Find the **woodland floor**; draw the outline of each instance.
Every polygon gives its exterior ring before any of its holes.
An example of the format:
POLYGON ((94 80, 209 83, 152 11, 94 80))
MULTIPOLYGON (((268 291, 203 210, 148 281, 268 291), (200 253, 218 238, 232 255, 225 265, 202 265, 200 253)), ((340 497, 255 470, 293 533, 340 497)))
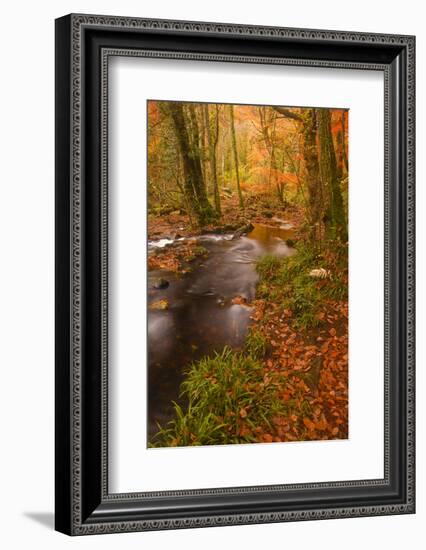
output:
MULTIPOLYGON (((265 422, 256 420, 256 412, 250 410, 250 405, 230 413, 234 417, 229 424, 233 440, 269 442, 333 439, 347 439, 348 433, 348 299, 326 297, 316 304, 314 311, 315 321, 309 328, 300 327, 295 312, 280 299, 280 279, 273 275, 264 274, 261 278, 263 290, 256 294, 256 298, 250 305, 253 309, 251 331, 261 336, 264 346, 263 363, 263 388, 273 384, 275 393, 286 407, 287 415, 274 415, 265 422)), ((202 231, 192 228, 186 215, 176 211, 166 215, 149 216, 149 240, 195 236, 201 233, 225 233, 234 231, 253 223, 276 226, 284 219, 294 225, 294 241, 299 242, 302 217, 298 208, 286 206, 269 208, 261 204, 248 201, 243 211, 239 209, 235 199, 229 198, 223 202, 221 223, 204 227, 202 231)), ((178 272, 185 271, 186 267, 201 252, 191 240, 181 246, 168 248, 149 258, 149 269, 165 269, 178 272)), ((313 291, 318 295, 332 285, 334 278, 341 275, 333 253, 326 253, 314 267, 326 267, 330 276, 312 281, 313 291)), ((178 436, 170 444, 182 444, 178 436)), ((195 437, 194 444, 201 444, 195 437)))

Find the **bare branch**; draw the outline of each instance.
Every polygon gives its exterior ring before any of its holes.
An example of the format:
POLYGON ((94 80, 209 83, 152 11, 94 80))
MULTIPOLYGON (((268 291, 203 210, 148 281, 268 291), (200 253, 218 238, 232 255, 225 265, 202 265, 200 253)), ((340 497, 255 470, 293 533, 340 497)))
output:
POLYGON ((301 122, 303 121, 302 117, 298 114, 294 112, 289 109, 283 107, 279 107, 275 106, 274 109, 275 110, 279 113, 283 115, 284 115, 284 117, 288 118, 301 122))

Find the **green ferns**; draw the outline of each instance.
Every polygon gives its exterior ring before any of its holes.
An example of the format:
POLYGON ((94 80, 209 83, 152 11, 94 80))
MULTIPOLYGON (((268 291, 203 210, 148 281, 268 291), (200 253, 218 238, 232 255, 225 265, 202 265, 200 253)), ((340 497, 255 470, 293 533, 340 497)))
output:
MULTIPOLYGON (((221 354, 201 359, 191 365, 181 386, 182 396, 187 402, 185 410, 175 402, 175 418, 171 421, 156 434, 151 442, 151 447, 201 445, 215 445, 256 442, 256 429, 270 427, 271 418, 278 415, 286 415, 288 411, 285 404, 278 398, 278 380, 274 380, 272 375, 266 375, 261 361, 245 353, 233 351, 226 347, 221 354)), ((280 374, 280 383, 285 380, 280 374)))

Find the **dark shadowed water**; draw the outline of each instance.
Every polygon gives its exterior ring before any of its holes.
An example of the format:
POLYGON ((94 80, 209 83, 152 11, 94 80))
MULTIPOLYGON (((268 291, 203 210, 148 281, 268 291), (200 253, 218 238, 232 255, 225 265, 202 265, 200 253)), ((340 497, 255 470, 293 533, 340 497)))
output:
MULTIPOLYGON (((258 277, 255 270, 256 261, 267 253, 286 257, 294 252, 284 241, 292 237, 292 229, 283 222, 282 228, 257 225, 248 236, 232 240, 231 236, 215 235, 200 237, 199 241, 209 252, 208 256, 192 264, 193 270, 183 275, 158 270, 148 272, 148 304, 164 299, 168 301, 169 307, 165 310, 148 310, 148 434, 149 438, 158 431, 157 422, 164 426, 173 416, 173 401, 179 401, 179 386, 183 379, 183 371, 195 360, 207 355, 222 351, 225 345, 237 349, 243 345, 250 321, 251 308, 246 305, 232 304, 232 299, 240 295, 249 302, 254 299, 258 277), (159 290, 153 289, 153 283, 161 277, 169 282, 168 288, 159 290)), ((149 250, 164 244, 164 241, 149 242, 149 250)))

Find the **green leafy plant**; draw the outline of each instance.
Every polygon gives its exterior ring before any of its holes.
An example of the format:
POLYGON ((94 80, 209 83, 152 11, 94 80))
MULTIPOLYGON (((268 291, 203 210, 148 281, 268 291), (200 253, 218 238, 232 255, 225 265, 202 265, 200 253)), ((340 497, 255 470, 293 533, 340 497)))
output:
MULTIPOLYGON (((174 402, 175 417, 165 427, 161 427, 150 443, 152 447, 244 443, 257 441, 256 430, 269 430, 272 416, 288 414, 288 408, 278 396, 277 383, 273 375, 266 376, 262 362, 247 353, 233 351, 226 347, 221 354, 203 358, 191 365, 181 386, 181 397, 188 402, 185 408, 174 402)), ((285 382, 281 374, 279 383, 285 382)))

